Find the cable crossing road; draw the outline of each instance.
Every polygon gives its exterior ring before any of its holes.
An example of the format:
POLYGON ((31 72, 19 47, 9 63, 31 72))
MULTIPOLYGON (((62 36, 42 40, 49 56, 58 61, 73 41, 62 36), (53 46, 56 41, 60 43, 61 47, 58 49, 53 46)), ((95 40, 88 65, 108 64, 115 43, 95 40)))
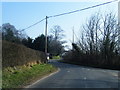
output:
POLYGON ((53 75, 41 80, 34 84, 29 86, 28 88, 118 88, 120 86, 118 82, 119 82, 118 79, 118 75, 119 71, 115 70, 111 70, 103 69, 93 68, 81 66, 69 64, 58 62, 56 61, 58 60, 52 60, 51 59, 50 64, 56 65, 55 66, 60 68, 60 71, 53 75))

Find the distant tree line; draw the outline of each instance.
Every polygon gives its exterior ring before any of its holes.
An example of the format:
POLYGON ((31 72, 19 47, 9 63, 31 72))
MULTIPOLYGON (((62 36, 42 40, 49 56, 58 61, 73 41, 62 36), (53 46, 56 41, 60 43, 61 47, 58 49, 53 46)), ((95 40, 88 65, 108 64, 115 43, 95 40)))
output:
MULTIPOLYGON (((45 36, 46 35, 42 34, 34 39, 33 39, 29 37, 25 34, 23 33, 25 32, 21 32, 18 30, 12 25, 8 23, 4 23, 6 24, 3 24, 1 30, 0 30, 2 34, 2 40, 4 40, 15 43, 20 44, 22 44, 26 46, 27 47, 37 50, 42 51, 44 52, 45 50, 45 36)), ((60 26, 56 25, 51 29, 51 33, 50 31, 51 34, 47 37, 48 41, 48 53, 52 54, 53 55, 59 55, 64 52, 64 45, 62 45, 66 42, 62 40, 64 36, 63 31, 60 26)))
POLYGON ((86 65, 98 67, 109 68, 116 69, 120 69, 120 46, 118 41, 118 37, 120 34, 118 32, 118 27, 117 20, 114 14, 110 13, 109 13, 104 16, 98 13, 93 15, 92 15, 85 25, 83 26, 82 33, 80 35, 80 39, 76 42, 78 43, 72 43, 73 48, 74 49, 70 51, 64 56, 64 60, 68 62, 71 62, 76 63, 82 65, 86 65))

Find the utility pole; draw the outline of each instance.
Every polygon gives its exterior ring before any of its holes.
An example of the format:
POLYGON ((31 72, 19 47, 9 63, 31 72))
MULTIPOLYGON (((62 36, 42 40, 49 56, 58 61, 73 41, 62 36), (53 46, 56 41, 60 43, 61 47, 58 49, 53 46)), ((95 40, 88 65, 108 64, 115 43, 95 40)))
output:
POLYGON ((73 32, 73 42, 71 43, 74 43, 74 26, 72 30, 73 32))
MULTIPOLYGON (((74 44, 74 26, 72 29, 73 36, 72 37, 73 41, 72 39, 72 44, 74 44)), ((73 45, 72 48, 74 51, 73 45)))
POLYGON ((46 19, 45 30, 45 53, 47 56, 47 19, 48 17, 46 15, 46 19))
POLYGON ((119 52, 120 54, 120 0, 119 0, 118 5, 118 35, 119 33, 118 40, 118 44, 119 52))

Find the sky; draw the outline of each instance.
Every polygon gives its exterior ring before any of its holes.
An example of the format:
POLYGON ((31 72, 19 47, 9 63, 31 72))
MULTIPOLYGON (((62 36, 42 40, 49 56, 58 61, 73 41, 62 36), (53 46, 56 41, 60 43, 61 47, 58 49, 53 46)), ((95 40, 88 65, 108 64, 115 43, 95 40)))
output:
MULTIPOLYGON (((2 24, 6 23, 10 23, 10 24, 15 26, 17 30, 21 30, 39 21, 47 16, 49 16, 63 13, 72 11, 77 10, 91 6, 103 3, 109 1, 111 0, 83 0, 79 1, 77 0, 64 2, 61 0, 63 2, 58 2, 59 0, 56 3, 55 0, 47 0, 46 2, 42 0, 38 2, 38 0, 30 1, 30 0, 28 1, 26 0, 26 2, 22 0, 9 0, 9 3, 8 0, 2 0, 2 2, 0 2, 0 8, 2 7, 2 10, 0 9, 0 12, 2 12, 2 19, 0 23, 2 24)), ((118 6, 118 2, 114 2, 112 3, 91 9, 86 10, 84 11, 78 12, 71 14, 57 17, 51 18, 48 19, 48 36, 50 33, 50 31, 53 26, 57 25, 61 26, 61 27, 64 31, 65 36, 64 39, 65 40, 67 41, 66 45, 69 45, 71 48, 72 34, 72 30, 74 26, 75 33, 78 38, 79 38, 82 29, 82 25, 84 25, 86 21, 90 18, 91 15, 93 15, 98 12, 103 14, 111 12, 115 13, 117 16, 118 6)), ((25 30, 25 33, 30 37, 34 39, 40 35, 45 33, 45 21, 42 22, 30 28, 25 30)), ((75 38, 75 41, 77 41, 77 38, 75 38)))

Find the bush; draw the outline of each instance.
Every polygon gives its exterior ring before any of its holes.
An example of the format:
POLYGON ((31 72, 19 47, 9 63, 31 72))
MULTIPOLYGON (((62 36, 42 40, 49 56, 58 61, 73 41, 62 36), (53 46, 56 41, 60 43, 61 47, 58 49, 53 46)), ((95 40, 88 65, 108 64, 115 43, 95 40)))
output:
POLYGON ((44 63, 46 62, 46 58, 45 53, 34 50, 26 47, 22 45, 17 45, 19 44, 12 43, 5 41, 3 41, 2 46, 3 46, 2 49, 2 56, 3 58, 2 63, 3 67, 11 67, 23 65, 29 65, 27 66, 33 65, 39 63, 44 63))

